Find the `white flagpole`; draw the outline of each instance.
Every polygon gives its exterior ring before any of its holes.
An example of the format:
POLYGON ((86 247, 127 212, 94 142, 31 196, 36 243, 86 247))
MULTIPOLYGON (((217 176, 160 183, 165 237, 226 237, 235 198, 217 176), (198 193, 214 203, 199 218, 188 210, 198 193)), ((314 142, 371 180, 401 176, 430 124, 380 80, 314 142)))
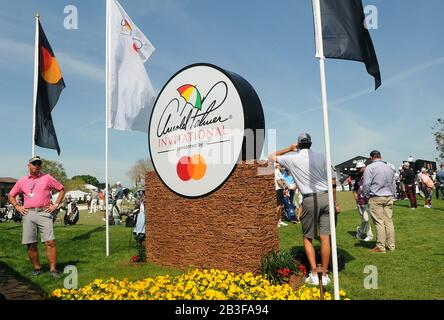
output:
POLYGON ((317 47, 316 57, 319 58, 320 66, 321 87, 323 108, 324 134, 326 159, 328 186, 329 206, 331 233, 331 247, 333 267, 334 293, 335 300, 339 300, 339 289, 338 268, 335 221, 335 208, 333 194, 332 179, 331 158, 328 111, 328 105, 325 70, 325 58, 323 50, 322 24, 320 6, 320 0, 313 0, 313 8, 315 20, 316 48, 317 47))
POLYGON ((36 118, 36 106, 37 100, 38 82, 39 60, 39 20, 40 16, 39 13, 36 13, 35 18, 35 44, 34 67, 34 74, 33 97, 33 106, 32 108, 33 112, 32 137, 32 157, 36 156, 35 155, 35 140, 36 118))
POLYGON ((105 111, 105 185, 105 193, 106 227, 106 256, 109 256, 109 208, 108 203, 109 199, 108 180, 108 135, 109 113, 109 107, 110 101, 109 97, 110 81, 109 77, 110 75, 110 64, 109 60, 110 56, 110 40, 111 36, 110 27, 110 15, 109 0, 105 0, 106 2, 106 87, 105 92, 106 96, 105 111))

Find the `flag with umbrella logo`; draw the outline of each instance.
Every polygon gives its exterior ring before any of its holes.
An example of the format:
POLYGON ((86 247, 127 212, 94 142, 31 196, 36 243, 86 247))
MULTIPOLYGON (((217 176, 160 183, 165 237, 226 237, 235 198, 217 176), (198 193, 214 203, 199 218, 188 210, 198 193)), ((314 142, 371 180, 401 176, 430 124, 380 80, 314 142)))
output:
POLYGON ((202 110, 202 98, 200 93, 196 86, 190 84, 186 84, 177 89, 177 90, 187 103, 191 105, 195 108, 199 110, 202 110))
POLYGON ((36 96, 36 104, 35 131, 34 136, 35 144, 44 148, 55 149, 60 156, 60 149, 53 122, 51 113, 58 101, 60 94, 65 87, 65 83, 57 60, 39 21, 38 26, 39 26, 38 51, 39 55, 38 62, 38 84, 36 96))
POLYGON ((119 3, 115 0, 109 0, 109 11, 107 17, 107 27, 109 38, 107 43, 109 54, 107 60, 108 77, 107 82, 107 93, 109 101, 108 109, 109 117, 108 128, 113 128, 119 130, 147 132, 149 119, 156 96, 151 82, 145 69, 144 64, 154 51, 154 47, 149 40, 134 23, 119 3))

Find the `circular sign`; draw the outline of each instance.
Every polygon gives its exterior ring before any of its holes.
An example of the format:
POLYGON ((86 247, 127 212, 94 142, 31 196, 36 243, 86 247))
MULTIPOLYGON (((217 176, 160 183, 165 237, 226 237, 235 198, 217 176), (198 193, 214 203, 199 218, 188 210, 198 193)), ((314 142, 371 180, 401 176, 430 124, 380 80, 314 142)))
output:
POLYGON ((247 156, 245 151, 249 144, 253 144, 254 153, 250 158, 256 155, 256 150, 262 151, 264 131, 264 120, 262 108, 258 97, 251 85, 238 75, 208 64, 196 64, 183 69, 170 79, 160 93, 153 108, 148 131, 150 155, 155 169, 162 182, 172 191, 182 196, 194 198, 204 196, 218 189, 230 176, 239 160, 246 160, 247 156), (246 131, 253 134, 253 139, 249 139, 246 131), (262 138, 258 139, 257 130, 263 130, 259 134, 262 138))

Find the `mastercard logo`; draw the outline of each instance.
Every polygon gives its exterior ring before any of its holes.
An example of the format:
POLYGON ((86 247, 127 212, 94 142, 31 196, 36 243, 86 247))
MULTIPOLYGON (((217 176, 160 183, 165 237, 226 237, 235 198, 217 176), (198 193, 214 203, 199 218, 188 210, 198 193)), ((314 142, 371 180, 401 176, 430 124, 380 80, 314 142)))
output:
POLYGON ((207 165, 205 159, 202 155, 194 155, 191 157, 185 156, 179 159, 177 166, 177 174, 179 178, 183 181, 196 180, 200 180, 206 175, 207 165))

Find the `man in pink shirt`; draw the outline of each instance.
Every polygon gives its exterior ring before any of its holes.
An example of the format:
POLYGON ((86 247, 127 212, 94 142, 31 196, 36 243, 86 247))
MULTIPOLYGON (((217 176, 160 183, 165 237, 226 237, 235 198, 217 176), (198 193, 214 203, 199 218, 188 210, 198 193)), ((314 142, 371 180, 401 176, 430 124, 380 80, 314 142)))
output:
POLYGON ((38 240, 38 231, 41 236, 41 241, 45 243, 46 253, 50 268, 51 275, 56 278, 60 276, 56 268, 56 257, 57 253, 53 225, 52 213, 59 208, 65 193, 63 185, 54 178, 48 174, 41 173, 42 159, 37 156, 30 159, 28 164, 29 174, 19 179, 8 195, 8 200, 23 217, 22 222, 23 226, 22 243, 26 245, 29 258, 34 269, 33 274, 35 276, 42 274, 43 270, 39 260, 39 255, 37 246, 38 240), (51 204, 51 190, 58 190, 59 194, 55 204, 51 204), (17 204, 16 196, 23 193, 24 199, 23 205, 17 204))

